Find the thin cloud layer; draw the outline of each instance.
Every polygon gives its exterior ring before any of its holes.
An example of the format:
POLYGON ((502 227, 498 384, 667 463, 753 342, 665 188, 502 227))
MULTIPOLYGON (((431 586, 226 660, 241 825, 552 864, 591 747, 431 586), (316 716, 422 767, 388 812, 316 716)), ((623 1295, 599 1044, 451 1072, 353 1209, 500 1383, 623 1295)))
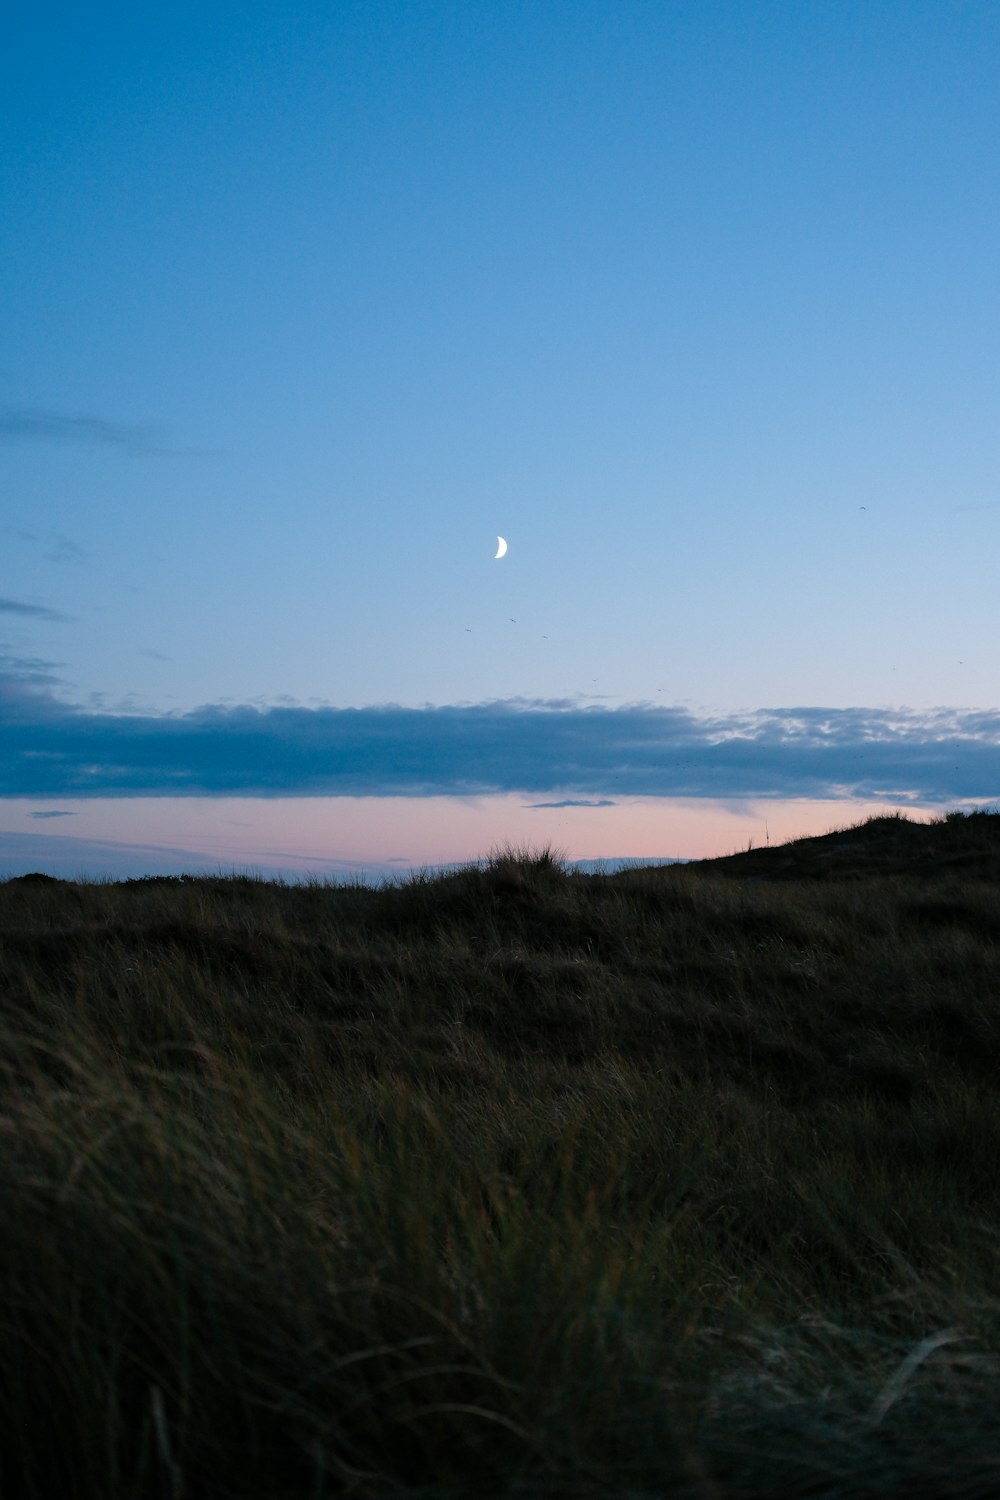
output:
POLYGON ((68 623, 71 618, 46 606, 33 604, 0 596, 0 614, 9 614, 24 618, 36 619, 64 623, 68 623))
POLYGON ((63 703, 23 674, 0 678, 0 796, 49 798, 126 795, 405 796, 557 793, 561 797, 802 798, 888 800, 932 804, 1000 797, 1000 711, 781 708, 709 718, 678 708, 638 705, 619 708, 586 707, 567 700, 516 700, 416 708, 389 705, 361 708, 206 706, 187 713, 154 716, 89 712, 63 703))
POLYGON ((143 454, 158 451, 154 442, 156 431, 150 427, 119 423, 88 415, 68 414, 33 408, 8 407, 0 408, 0 440, 11 442, 31 441, 92 446, 97 445, 114 447, 133 454, 143 454))
POLYGON ((571 807, 602 808, 616 806, 615 800, 605 798, 597 799, 565 798, 557 801, 547 801, 528 804, 531 810, 560 809, 571 807))
POLYGON ((58 664, 42 658, 17 655, 5 650, 0 645, 0 726, 24 714, 29 720, 46 711, 47 705, 55 702, 49 690, 60 685, 54 669, 58 664))

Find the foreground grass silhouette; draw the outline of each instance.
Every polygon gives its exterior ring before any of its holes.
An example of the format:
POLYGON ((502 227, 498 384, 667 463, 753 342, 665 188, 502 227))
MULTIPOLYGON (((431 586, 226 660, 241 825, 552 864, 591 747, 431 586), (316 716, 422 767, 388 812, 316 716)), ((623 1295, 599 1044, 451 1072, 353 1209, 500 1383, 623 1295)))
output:
POLYGON ((882 818, 830 837, 691 866, 572 875, 547 851, 498 850, 482 865, 381 890, 196 877, 79 885, 32 876, 0 884, 0 1271, 0 1494, 25 1498, 223 1497, 703 1497, 994 1496, 1000 1492, 998 1229, 1000 990, 999 814, 923 825, 882 818))

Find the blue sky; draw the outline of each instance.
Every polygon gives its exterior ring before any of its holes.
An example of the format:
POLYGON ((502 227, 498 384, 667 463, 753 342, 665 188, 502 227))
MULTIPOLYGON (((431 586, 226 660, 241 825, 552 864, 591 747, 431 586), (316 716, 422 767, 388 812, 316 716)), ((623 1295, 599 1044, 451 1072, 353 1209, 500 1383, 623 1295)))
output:
POLYGON ((1000 177, 1000 9, 991 3, 748 3, 253 3, 19 10, 0 58, 4 152, 0 220, 0 872, 138 873, 144 859, 332 871, 473 858, 504 838, 555 843, 572 858, 704 854, 835 825, 887 805, 927 811, 1000 799, 996 560, 1000 538, 1000 177))

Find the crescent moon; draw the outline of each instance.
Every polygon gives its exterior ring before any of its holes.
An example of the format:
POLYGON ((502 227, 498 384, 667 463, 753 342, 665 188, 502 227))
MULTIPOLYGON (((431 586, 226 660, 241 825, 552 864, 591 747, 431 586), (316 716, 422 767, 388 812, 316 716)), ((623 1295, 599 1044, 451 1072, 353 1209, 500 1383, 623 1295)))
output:
POLYGON ((506 554, 508 546, 507 542, 503 537, 498 535, 497 539, 498 543, 498 548, 495 554, 495 560, 501 558, 506 554))

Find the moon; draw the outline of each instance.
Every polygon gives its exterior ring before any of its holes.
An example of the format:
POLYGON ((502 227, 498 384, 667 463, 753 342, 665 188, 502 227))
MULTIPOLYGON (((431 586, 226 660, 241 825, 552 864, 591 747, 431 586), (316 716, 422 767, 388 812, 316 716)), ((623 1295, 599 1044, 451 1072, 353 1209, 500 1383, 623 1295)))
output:
POLYGON ((508 545, 506 541, 503 537, 498 535, 497 540, 498 544, 498 548, 495 554, 495 560, 504 557, 507 551, 508 545))

